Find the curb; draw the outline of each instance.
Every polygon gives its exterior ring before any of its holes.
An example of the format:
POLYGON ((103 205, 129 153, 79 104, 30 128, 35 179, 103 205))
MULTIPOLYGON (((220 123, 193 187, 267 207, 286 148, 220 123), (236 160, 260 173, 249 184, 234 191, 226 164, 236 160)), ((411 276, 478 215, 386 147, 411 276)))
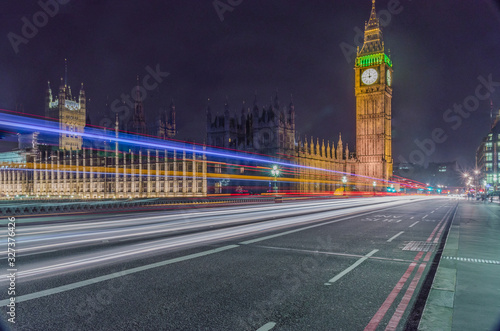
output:
POLYGON ((422 315, 418 328, 418 330, 424 331, 431 330, 440 330, 445 331, 452 330, 453 311, 456 285, 457 263, 456 259, 443 259, 443 256, 452 257, 457 257, 458 253, 458 249, 460 226, 455 223, 455 217, 454 215, 441 257, 422 315))

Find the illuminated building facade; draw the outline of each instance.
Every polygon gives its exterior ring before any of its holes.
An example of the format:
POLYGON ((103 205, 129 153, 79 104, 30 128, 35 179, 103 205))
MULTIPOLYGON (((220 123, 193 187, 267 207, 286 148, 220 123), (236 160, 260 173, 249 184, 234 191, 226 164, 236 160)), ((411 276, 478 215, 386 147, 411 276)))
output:
POLYGON ((493 191, 498 191, 500 186, 500 109, 494 121, 491 129, 487 136, 483 138, 483 139, 476 152, 476 170, 478 170, 478 186, 485 188, 490 192, 493 191))
POLYGON ((90 199, 107 198, 196 197, 207 196, 206 158, 202 150, 178 152, 172 150, 140 149, 121 151, 118 144, 110 143, 111 149, 106 150, 89 148, 84 148, 78 151, 72 150, 45 148, 47 146, 4 153, 0 153, 0 185, 3 197, 26 196, 44 198, 83 198, 90 199), (113 152, 112 145, 116 145, 113 152))
MULTIPOLYGON (((82 85, 78 99, 72 99, 70 86, 61 83, 58 98, 54 99, 49 85, 46 96, 46 115, 51 119, 57 119, 60 130, 65 130, 69 134, 61 134, 55 139, 46 134, 40 135, 36 132, 28 134, 18 134, 19 148, 15 151, 0 154, 0 177, 1 197, 6 198, 20 196, 44 198, 61 198, 88 199, 111 198, 201 197, 207 195, 207 177, 206 158, 202 149, 180 152, 173 150, 146 148, 131 148, 126 150, 115 142, 84 139, 79 135, 71 133, 82 133, 86 130, 85 95, 82 85)), ((156 123, 154 129, 159 131, 161 140, 175 136, 175 106, 173 102, 168 113, 156 123)), ((145 131, 145 123, 141 100, 137 100, 132 126, 138 131, 145 131)), ((115 125, 115 136, 119 137, 119 124, 116 118, 115 125)), ((142 138, 137 134, 137 140, 142 138)))
POLYGON ((392 116, 391 112, 392 90, 392 62, 386 53, 379 21, 376 14, 374 0, 369 21, 365 25, 364 44, 358 51, 355 66, 356 125, 356 155, 359 162, 358 173, 367 176, 387 180, 391 178, 393 170, 391 124, 392 116))
MULTIPOLYGON (((358 50, 355 65, 356 126, 356 153, 350 153, 347 144, 345 148, 340 135, 337 145, 328 141, 311 138, 309 144, 307 138, 303 141, 297 137, 295 126, 295 108, 292 101, 288 107, 280 107, 277 94, 271 104, 260 109, 255 100, 252 109, 243 104, 240 117, 231 113, 227 102, 222 116, 213 116, 210 107, 207 108, 207 145, 240 150, 273 156, 277 159, 286 159, 303 166, 371 177, 372 179, 364 180, 348 178, 349 183, 356 181, 360 188, 372 190, 373 179, 383 182, 391 179, 393 169, 391 128, 392 76, 392 62, 385 51, 380 24, 376 14, 374 0, 369 21, 365 25, 364 45, 358 50)), ((302 192, 318 192, 332 191, 343 185, 340 181, 341 174, 305 168, 293 176, 301 180, 299 185, 288 185, 292 190, 302 192)))

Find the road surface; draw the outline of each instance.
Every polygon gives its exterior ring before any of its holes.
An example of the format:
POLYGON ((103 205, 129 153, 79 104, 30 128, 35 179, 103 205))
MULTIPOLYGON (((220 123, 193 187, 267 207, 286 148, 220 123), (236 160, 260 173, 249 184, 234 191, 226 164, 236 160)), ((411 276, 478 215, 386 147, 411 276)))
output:
MULTIPOLYGON (((69 217, 21 218, 16 220, 16 295, 16 322, 13 330, 351 330, 399 330, 403 329, 431 265, 437 247, 457 204, 456 200, 441 198, 403 197, 308 201, 179 211, 124 214, 84 215, 69 217)), ((4 307, 8 302, 7 219, 2 222, 4 230, 0 239, 4 269, 0 271, 0 301, 4 307)))

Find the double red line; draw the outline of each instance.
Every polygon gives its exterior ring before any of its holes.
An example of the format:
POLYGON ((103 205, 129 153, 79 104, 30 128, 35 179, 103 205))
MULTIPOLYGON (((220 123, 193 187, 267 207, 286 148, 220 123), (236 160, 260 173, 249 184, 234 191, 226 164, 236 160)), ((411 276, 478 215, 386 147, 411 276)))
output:
MULTIPOLYGON (((364 330, 367 331, 372 331, 376 329, 382 320, 404 286, 407 282, 425 252, 421 251, 415 257, 413 262, 411 262, 408 268, 378 310, 364 330)), ((413 278, 395 312, 391 318, 385 330, 387 331, 396 329, 414 294, 416 288, 431 256, 432 252, 428 251, 425 256, 422 263, 418 266, 417 271, 413 278)), ((426 241, 429 243, 434 239, 433 243, 438 243, 440 237, 446 225, 445 221, 451 212, 451 208, 434 229, 426 241)))

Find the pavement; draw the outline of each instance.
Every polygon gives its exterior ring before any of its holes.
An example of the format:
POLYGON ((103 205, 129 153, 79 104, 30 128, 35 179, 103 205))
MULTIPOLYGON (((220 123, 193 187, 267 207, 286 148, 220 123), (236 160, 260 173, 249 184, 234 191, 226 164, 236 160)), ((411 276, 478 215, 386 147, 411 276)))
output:
POLYGON ((500 330, 500 206, 495 198, 494 203, 469 200, 461 200, 449 231, 439 264, 423 313, 418 330, 476 330, 500 330))

